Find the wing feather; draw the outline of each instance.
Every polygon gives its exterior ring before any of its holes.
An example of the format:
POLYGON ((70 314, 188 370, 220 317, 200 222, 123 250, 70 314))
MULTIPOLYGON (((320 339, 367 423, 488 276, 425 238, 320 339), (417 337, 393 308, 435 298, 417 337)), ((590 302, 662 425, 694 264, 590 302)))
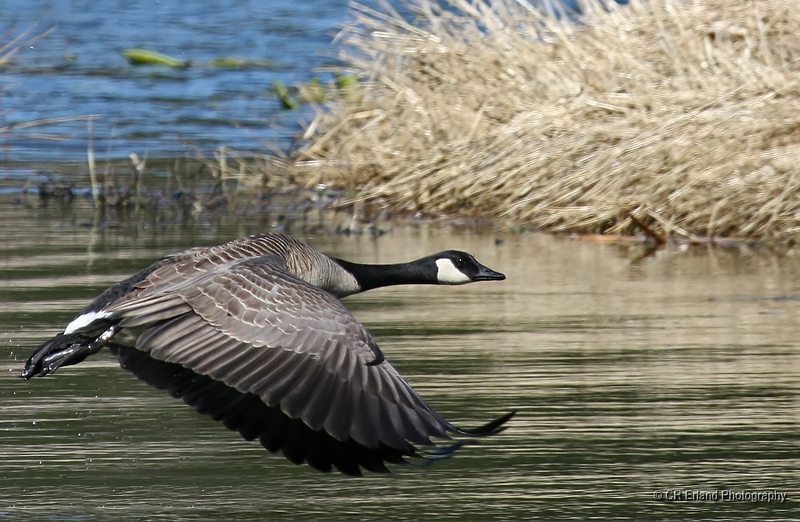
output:
POLYGON ((352 389, 344 379, 333 379, 331 394, 336 398, 332 402, 329 412, 323 422, 323 426, 326 432, 330 434, 338 440, 345 440, 347 439, 352 417, 354 414, 353 405, 354 399, 351 397, 352 389))
POLYGON ((120 326, 128 328, 151 324, 174 317, 188 310, 187 306, 179 296, 175 295, 167 295, 152 299, 144 299, 140 303, 136 303, 135 314, 127 316, 120 322, 120 326))
POLYGON ((306 410, 307 406, 315 397, 317 392, 324 384, 321 380, 324 374, 330 376, 330 374, 323 365, 314 363, 310 361, 306 363, 305 367, 298 370, 291 387, 281 400, 281 409, 288 415, 293 418, 302 418, 305 423, 312 428, 317 423, 315 418, 309 415, 306 410))
POLYGON ((310 428, 316 431, 321 430, 334 401, 337 396, 336 390, 337 390, 335 381, 339 378, 330 372, 322 372, 316 387, 310 388, 310 394, 306 397, 303 405, 303 396, 297 393, 294 400, 298 403, 298 407, 303 409, 298 414, 299 417, 303 418, 310 428))

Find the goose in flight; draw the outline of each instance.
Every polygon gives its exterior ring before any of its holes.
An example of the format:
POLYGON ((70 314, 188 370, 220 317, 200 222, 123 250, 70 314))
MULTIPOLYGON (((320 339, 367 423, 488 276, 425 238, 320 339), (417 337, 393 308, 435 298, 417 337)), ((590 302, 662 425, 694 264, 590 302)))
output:
POLYGON ((404 284, 460 284, 490 280, 504 280, 505 276, 478 263, 469 253, 450 250, 402 264, 366 265, 332 258, 285 234, 270 233, 243 238, 218 246, 193 249, 169 256, 105 290, 56 336, 39 346, 28 360, 21 375, 25 380, 50 374, 61 367, 76 364, 106 346, 117 357, 121 366, 151 385, 164 390, 250 440, 258 439, 269 452, 281 451, 292 463, 304 462, 323 472, 334 468, 347 475, 360 475, 363 470, 387 472, 386 463, 404 463, 408 458, 432 461, 448 457, 470 438, 491 435, 503 430, 513 411, 473 430, 458 428, 433 410, 406 382, 386 358, 373 337, 340 301, 342 297, 374 288, 404 284))

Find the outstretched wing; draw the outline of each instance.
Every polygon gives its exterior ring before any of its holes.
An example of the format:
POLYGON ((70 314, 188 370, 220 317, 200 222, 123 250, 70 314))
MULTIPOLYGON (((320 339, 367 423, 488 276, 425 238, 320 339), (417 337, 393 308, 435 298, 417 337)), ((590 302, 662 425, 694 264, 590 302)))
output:
POLYGON ((204 406, 215 418, 226 418, 223 396, 229 396, 232 410, 247 402, 247 415, 282 417, 279 421, 257 423, 258 429, 235 426, 247 438, 269 438, 269 432, 292 420, 301 422, 314 436, 329 436, 332 453, 376 451, 386 460, 396 460, 397 456, 418 454, 414 445, 430 445, 432 437, 447 437, 448 432, 480 436, 498 431, 507 418, 503 418, 474 433, 459 430, 431 409, 384 358, 372 336, 334 296, 287 273, 281 259, 270 256, 223 264, 194 278, 176 280, 174 284, 142 289, 111 304, 103 312, 120 327, 140 332, 135 343, 136 350, 148 355, 153 361, 145 361, 135 353, 127 353, 130 370, 155 386, 166 388, 202 411, 204 406), (188 381, 182 393, 163 373, 188 381))

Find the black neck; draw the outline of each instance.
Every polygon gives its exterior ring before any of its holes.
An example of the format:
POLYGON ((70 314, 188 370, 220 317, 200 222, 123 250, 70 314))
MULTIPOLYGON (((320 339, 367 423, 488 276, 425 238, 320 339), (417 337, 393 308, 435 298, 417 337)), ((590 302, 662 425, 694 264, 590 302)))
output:
POLYGON ((431 271, 424 266, 425 260, 419 260, 408 263, 390 264, 362 264, 350 262, 339 259, 333 260, 354 276, 358 283, 361 291, 388 286, 408 284, 437 284, 436 275, 431 275, 431 271))

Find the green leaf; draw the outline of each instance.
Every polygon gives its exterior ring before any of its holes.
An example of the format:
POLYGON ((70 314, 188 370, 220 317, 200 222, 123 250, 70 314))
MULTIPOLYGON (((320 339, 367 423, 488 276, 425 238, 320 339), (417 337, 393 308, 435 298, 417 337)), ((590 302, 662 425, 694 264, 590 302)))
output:
POLYGON ((190 66, 190 62, 177 59, 158 52, 145 49, 135 48, 124 50, 123 54, 131 65, 158 65, 176 68, 184 68, 190 66))

